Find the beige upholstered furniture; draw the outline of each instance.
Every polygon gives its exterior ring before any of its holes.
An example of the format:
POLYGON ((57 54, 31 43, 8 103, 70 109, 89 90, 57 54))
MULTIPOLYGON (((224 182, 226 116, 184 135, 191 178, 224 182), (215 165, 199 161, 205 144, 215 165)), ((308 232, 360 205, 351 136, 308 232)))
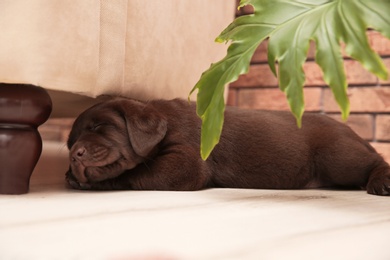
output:
MULTIPOLYGON (((212 63, 223 57, 226 51, 226 46, 214 43, 214 39, 234 18, 236 0, 199 0, 195 1, 177 0, 82 0, 78 1, 68 0, 2 0, 0 7, 0 82, 15 84, 20 83, 40 86, 47 90, 52 100, 53 106, 52 116, 75 116, 95 101, 93 98, 103 95, 119 95, 144 100, 156 98, 170 99, 176 97, 186 98, 203 71, 212 63)), ((9 100, 1 105, 1 109, 6 109, 9 100)), ((0 136, 2 125, 7 123, 0 120, 0 136)), ((0 186, 4 186, 4 180, 0 180, 0 186)), ((11 170, 7 170, 9 174, 16 174, 11 170)), ((7 161, 4 156, 0 160, 7 161)))

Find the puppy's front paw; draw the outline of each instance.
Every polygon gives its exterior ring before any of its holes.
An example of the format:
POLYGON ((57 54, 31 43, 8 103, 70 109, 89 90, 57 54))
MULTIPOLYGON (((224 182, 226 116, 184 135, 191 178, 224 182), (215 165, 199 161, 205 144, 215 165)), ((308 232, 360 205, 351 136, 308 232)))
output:
POLYGON ((388 169, 381 172, 376 172, 370 176, 369 181, 367 185, 367 192, 370 194, 386 196, 390 196, 390 169, 388 169))

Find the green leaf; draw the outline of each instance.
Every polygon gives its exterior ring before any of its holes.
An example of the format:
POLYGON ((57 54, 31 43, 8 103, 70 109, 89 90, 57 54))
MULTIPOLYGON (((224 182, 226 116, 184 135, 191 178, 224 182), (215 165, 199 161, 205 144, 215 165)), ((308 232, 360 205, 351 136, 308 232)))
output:
POLYGON ((239 75, 248 72, 251 57, 258 46, 268 35, 275 28, 267 24, 258 23, 256 15, 249 15, 238 18, 222 32, 216 41, 221 42, 232 40, 232 43, 228 49, 228 55, 220 61, 212 65, 207 71, 203 73, 200 79, 191 92, 199 89, 197 97, 197 113, 202 119, 201 148, 201 155, 203 159, 207 158, 211 152, 214 146, 218 143, 223 124, 223 112, 225 108, 224 99, 224 89, 227 83, 235 81, 239 75))
POLYGON ((349 113, 349 103, 347 95, 347 84, 340 47, 340 41, 345 43, 345 49, 348 55, 357 60, 368 70, 380 78, 384 79, 388 77, 386 68, 378 55, 370 48, 366 34, 367 28, 376 29, 390 39, 390 1, 377 0, 241 0, 240 7, 251 4, 254 8, 254 14, 238 17, 224 30, 216 40, 218 42, 232 42, 225 58, 211 66, 202 76, 191 92, 198 90, 197 113, 202 119, 201 152, 203 160, 208 157, 214 146, 218 143, 223 124, 223 115, 225 107, 223 100, 224 87, 229 83, 235 81, 240 75, 248 72, 251 57, 260 43, 269 37, 268 52, 268 62, 273 73, 278 77, 279 87, 285 93, 292 112, 296 118, 299 127, 301 124, 301 119, 304 112, 304 102, 303 87, 305 83, 305 75, 303 69, 303 65, 306 59, 310 41, 314 41, 317 45, 315 59, 323 71, 325 81, 331 89, 341 110, 345 119, 349 113))

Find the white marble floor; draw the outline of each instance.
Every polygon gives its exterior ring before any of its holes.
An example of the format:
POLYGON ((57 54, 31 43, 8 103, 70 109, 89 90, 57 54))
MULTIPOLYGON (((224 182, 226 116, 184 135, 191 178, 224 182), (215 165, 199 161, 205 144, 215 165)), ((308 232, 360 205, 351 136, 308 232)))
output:
POLYGON ((162 192, 148 191, 86 192, 65 189, 63 177, 67 167, 67 152, 65 146, 45 142, 44 153, 32 177, 30 194, 16 196, 0 195, 0 259, 105 259, 109 260, 140 259, 341 259, 390 259, 390 197, 380 197, 369 195, 362 191, 303 190, 259 190, 213 189, 196 192, 162 192))

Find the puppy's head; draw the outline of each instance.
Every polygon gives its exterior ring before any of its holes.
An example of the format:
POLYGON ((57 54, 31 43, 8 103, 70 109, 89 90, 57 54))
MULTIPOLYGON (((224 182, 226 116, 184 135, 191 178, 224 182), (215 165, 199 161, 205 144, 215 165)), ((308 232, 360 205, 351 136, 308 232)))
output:
POLYGON ((142 162, 155 151, 157 146, 166 135, 167 127, 167 120, 162 114, 150 105, 137 101, 121 98, 117 98, 112 100, 100 103, 86 110, 78 117, 74 123, 70 133, 67 145, 70 152, 70 169, 67 173, 67 180, 72 187, 79 188, 88 187, 89 183, 94 183, 117 177, 125 171, 133 168, 142 162))

